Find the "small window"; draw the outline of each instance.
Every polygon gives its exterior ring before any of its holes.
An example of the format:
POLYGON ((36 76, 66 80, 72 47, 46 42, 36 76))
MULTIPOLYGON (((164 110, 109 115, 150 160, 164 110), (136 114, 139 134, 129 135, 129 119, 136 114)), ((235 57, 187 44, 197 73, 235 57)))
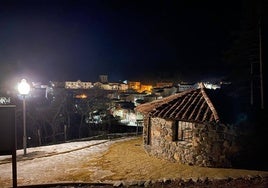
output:
POLYGON ((176 120, 174 124, 173 135, 173 141, 182 141, 191 139, 193 134, 193 123, 189 122, 177 121, 176 120))

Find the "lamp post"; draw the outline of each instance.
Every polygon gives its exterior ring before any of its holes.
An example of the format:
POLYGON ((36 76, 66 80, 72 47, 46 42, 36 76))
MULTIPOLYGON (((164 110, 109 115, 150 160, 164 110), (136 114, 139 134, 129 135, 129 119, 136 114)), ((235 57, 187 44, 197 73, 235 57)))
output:
POLYGON ((22 95, 23 99, 23 143, 24 155, 26 155, 27 151, 26 153, 27 143, 26 126, 26 102, 25 98, 26 100, 26 95, 28 95, 30 91, 30 86, 27 82, 26 79, 22 79, 20 83, 18 85, 18 90, 21 95, 22 95))

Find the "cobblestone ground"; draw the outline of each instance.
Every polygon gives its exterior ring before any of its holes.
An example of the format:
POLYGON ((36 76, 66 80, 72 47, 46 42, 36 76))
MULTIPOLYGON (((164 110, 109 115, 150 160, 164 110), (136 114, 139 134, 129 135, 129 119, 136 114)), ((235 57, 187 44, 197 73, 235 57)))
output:
POLYGON ((133 188, 137 187, 160 188, 176 188, 174 187, 183 188, 190 188, 188 187, 195 188, 267 188, 268 186, 268 178, 258 177, 248 179, 246 178, 229 179, 217 180, 207 180, 209 179, 193 181, 192 179, 187 181, 183 180, 172 180, 152 182, 150 181, 134 182, 136 181, 125 183, 127 182, 115 182, 114 184, 94 183, 88 183, 84 184, 80 183, 74 184, 71 183, 67 184, 48 184, 28 186, 20 186, 21 188, 24 187, 36 187, 63 188, 103 188, 126 187, 133 188))

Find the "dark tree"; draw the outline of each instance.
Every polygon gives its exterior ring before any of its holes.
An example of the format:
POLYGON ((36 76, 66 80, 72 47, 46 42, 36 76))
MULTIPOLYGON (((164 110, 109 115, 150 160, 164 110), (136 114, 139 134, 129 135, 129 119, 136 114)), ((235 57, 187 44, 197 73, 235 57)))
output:
POLYGON ((262 28, 261 15, 261 1, 244 1, 244 9, 241 19, 240 26, 240 30, 236 32, 235 37, 233 44, 230 49, 225 51, 224 56, 224 60, 230 71, 227 80, 232 82, 233 87, 232 90, 232 95, 239 96, 241 101, 244 108, 247 106, 254 105, 260 107, 260 71, 261 43, 261 39, 260 32, 262 28))

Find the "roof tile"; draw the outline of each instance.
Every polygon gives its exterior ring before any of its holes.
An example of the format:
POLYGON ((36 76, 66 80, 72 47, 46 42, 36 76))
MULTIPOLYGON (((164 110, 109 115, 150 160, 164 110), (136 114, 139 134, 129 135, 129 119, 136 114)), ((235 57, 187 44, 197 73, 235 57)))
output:
POLYGON ((211 101, 206 93, 205 88, 201 87, 202 88, 188 90, 184 92, 172 95, 168 97, 161 99, 148 103, 142 104, 136 107, 135 110, 145 114, 147 114, 153 117, 158 117, 166 119, 170 119, 190 121, 197 122, 217 122, 220 120, 217 112, 211 101))

